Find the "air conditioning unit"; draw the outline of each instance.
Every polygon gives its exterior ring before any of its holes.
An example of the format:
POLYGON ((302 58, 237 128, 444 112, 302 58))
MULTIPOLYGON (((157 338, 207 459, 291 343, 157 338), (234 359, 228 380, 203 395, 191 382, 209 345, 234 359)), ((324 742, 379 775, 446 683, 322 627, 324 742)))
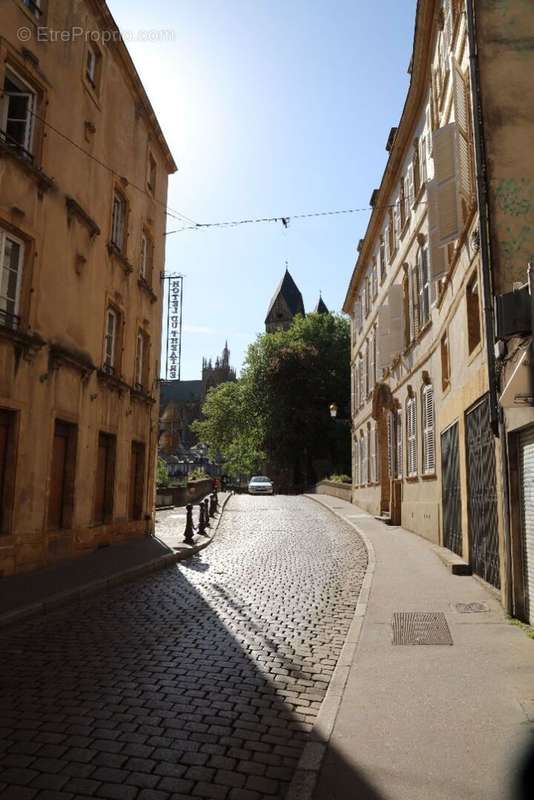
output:
POLYGON ((496 335, 499 340, 521 335, 527 335, 532 333, 531 312, 531 298, 527 285, 523 285, 520 289, 496 296, 495 301, 496 335))

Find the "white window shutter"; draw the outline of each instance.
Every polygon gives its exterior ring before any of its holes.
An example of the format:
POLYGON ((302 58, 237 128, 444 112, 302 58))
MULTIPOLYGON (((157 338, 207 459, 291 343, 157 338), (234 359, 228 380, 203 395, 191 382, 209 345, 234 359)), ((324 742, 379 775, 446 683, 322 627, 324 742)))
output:
POLYGON ((469 107, 467 82, 458 65, 455 61, 452 72, 453 82, 453 95, 455 116, 457 127, 457 150, 458 172, 458 183, 459 189, 467 199, 471 198, 473 193, 471 148, 469 140, 469 107))
POLYGON ((433 282, 448 272, 445 256, 445 252, 441 245, 438 224, 439 216, 437 194, 437 185, 435 179, 426 183, 427 193, 427 206, 429 234, 429 260, 430 278, 433 282))
POLYGON ((379 307, 377 317, 378 319, 376 331, 377 341, 377 366, 380 371, 389 365, 390 359, 389 319, 389 307, 384 303, 379 307))
POLYGON ((406 193, 408 208, 408 215, 415 199, 414 184, 414 168, 412 163, 408 167, 406 181, 406 193))
POLYGON ((393 352, 399 352, 401 348, 403 324, 403 289, 402 284, 394 284, 389 287, 387 298, 389 309, 389 332, 393 340, 393 352))
POLYGON ((396 416, 396 477, 401 479, 403 472, 403 439, 402 432, 403 434, 402 425, 402 410, 398 408, 396 416))
POLYGON ((423 473, 432 475, 435 471, 435 445, 433 388, 430 384, 423 388, 423 406, 422 410, 423 424, 423 473))
POLYGON ((407 447, 407 472, 408 476, 413 476, 417 474, 417 423, 416 402, 415 398, 409 398, 406 404, 406 425, 407 447))
POLYGON ((462 215, 459 194, 459 174, 458 141, 457 127, 455 123, 451 123, 433 132, 433 151, 438 219, 439 242, 442 246, 459 238, 462 224, 462 215))

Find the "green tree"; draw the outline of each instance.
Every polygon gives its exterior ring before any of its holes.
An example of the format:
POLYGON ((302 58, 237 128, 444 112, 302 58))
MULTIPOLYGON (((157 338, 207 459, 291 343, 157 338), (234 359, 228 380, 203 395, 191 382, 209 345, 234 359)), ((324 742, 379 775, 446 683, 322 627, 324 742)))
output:
POLYGON ((164 460, 160 457, 158 457, 157 464, 156 478, 156 482, 157 486, 165 487, 169 485, 170 479, 166 464, 164 460))
POLYGON ((242 375, 237 382, 224 384, 209 392, 203 408, 203 419, 192 426, 199 439, 209 445, 212 453, 220 452, 230 473, 252 473, 264 468, 273 472, 280 487, 301 486, 320 476, 314 475, 314 465, 322 461, 344 471, 350 469, 350 464, 337 462, 339 452, 346 453, 347 447, 339 447, 339 439, 350 441, 349 427, 336 425, 329 416, 329 405, 334 402, 338 405, 340 417, 349 417, 348 401, 350 394, 350 337, 348 321, 342 317, 330 314, 312 314, 305 317, 297 316, 289 330, 260 335, 248 350, 242 375))

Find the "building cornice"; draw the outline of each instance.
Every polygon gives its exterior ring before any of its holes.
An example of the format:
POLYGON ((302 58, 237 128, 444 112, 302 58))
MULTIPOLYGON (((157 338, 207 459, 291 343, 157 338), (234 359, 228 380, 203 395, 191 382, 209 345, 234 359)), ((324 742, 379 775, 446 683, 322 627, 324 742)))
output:
POLYGON ((124 42, 120 36, 120 30, 112 15, 110 10, 105 0, 88 0, 89 4, 93 7, 100 21, 101 27, 106 30, 115 31, 119 34, 117 38, 108 42, 108 46, 115 52, 129 80, 143 110, 147 121, 153 132, 165 157, 168 174, 172 174, 177 171, 177 166, 174 160, 169 146, 165 138, 147 94, 142 83, 133 61, 124 42))
POLYGON ((428 75, 434 37, 434 28, 437 23, 437 14, 439 7, 437 0, 418 0, 416 14, 413 49, 410 65, 410 83, 399 123, 392 141, 388 140, 389 156, 381 181, 380 188, 373 193, 374 206, 361 245, 343 306, 343 312, 350 314, 360 279, 363 265, 366 264, 371 254, 371 249, 381 229, 389 197, 398 179, 407 149, 411 146, 414 128, 428 87, 428 75))

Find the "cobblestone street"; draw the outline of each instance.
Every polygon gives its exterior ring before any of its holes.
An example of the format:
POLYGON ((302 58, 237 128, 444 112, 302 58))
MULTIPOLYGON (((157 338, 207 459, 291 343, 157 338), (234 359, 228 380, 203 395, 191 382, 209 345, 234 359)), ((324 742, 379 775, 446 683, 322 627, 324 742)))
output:
POLYGON ((188 797, 233 800, 283 798, 305 741, 324 696, 352 618, 366 564, 366 552, 356 533, 320 506, 303 497, 234 497, 230 500, 213 544, 196 557, 143 579, 122 586, 106 596, 19 625, 0 633, 0 799, 5 800, 69 800, 92 797, 113 800, 178 800, 188 797))

